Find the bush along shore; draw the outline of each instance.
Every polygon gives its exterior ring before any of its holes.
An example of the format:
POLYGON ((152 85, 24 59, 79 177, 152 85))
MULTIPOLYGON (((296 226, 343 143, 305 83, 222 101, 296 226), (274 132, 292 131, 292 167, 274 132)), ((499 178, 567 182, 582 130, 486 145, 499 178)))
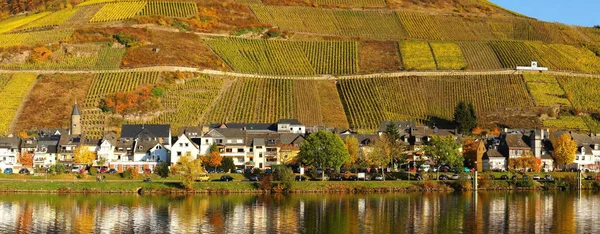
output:
MULTIPOLYGON (((283 182, 264 180, 257 182, 240 181, 224 182, 195 182, 190 187, 186 187, 180 182, 174 181, 143 182, 139 181, 115 181, 101 182, 79 181, 56 181, 34 180, 26 181, 17 180, 0 182, 0 192, 54 193, 129 193, 152 194, 203 194, 214 193, 218 194, 237 193, 386 193, 409 192, 437 192, 468 191, 474 189, 471 180, 440 181, 431 180, 421 181, 321 181, 283 182)), ((550 181, 518 180, 488 180, 484 179, 478 180, 478 190, 579 190, 578 179, 561 178, 550 181)), ((600 190, 600 181, 595 180, 591 181, 583 180, 581 184, 581 189, 588 190, 600 190)))

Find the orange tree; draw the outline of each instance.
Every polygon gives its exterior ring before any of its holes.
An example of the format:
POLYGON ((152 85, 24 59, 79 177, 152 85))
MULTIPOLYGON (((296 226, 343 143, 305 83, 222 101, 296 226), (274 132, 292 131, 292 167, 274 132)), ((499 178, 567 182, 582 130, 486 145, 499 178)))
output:
POLYGON ((26 167, 33 167, 33 154, 30 154, 32 153, 26 151, 26 152, 23 153, 19 155, 18 160, 20 164, 26 167))

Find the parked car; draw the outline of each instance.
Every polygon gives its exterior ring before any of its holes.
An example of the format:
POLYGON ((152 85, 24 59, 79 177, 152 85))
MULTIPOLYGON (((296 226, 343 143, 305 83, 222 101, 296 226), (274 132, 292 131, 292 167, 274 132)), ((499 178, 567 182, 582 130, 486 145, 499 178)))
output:
POLYGON ((13 169, 11 168, 5 168, 3 172, 5 174, 12 174, 13 173, 13 169))
POLYGON ((98 171, 98 173, 106 173, 110 170, 106 167, 101 167, 98 171))
POLYGON ((71 172, 74 173, 80 173, 83 168, 81 165, 74 165, 73 167, 72 165, 71 172))
POLYGON ((585 177, 584 180, 594 180, 593 176, 589 175, 585 177))
POLYGON ((414 177, 415 179, 416 180, 423 180, 423 176, 421 174, 417 173, 417 175, 416 173, 414 177))
POLYGON ((257 181, 257 182, 261 180, 261 177, 258 175, 253 175, 249 177, 249 181, 257 181))
POLYGON ((358 179, 359 178, 355 175, 350 175, 352 176, 347 177, 347 180, 352 181, 357 181, 358 179))
POLYGON ((383 175, 379 174, 377 174, 374 176, 374 180, 381 181, 385 180, 384 179, 383 175))
POLYGON ((194 180, 202 182, 202 181, 206 181, 206 182, 210 181, 210 178, 208 174, 199 174, 195 176, 194 180))
POLYGON ((335 181, 342 181, 344 179, 343 176, 342 176, 339 174, 335 174, 334 176, 333 174, 330 178, 330 180, 335 181))
POLYGON ((514 174, 511 178, 511 180, 516 180, 519 178, 515 175, 514 174))
POLYGON ((510 178, 506 175, 503 175, 499 178, 502 180, 507 180, 510 178))
POLYGON ((549 181, 553 180, 553 177, 551 175, 547 174, 544 176, 544 179, 549 181))
POLYGON ((232 181, 234 180, 233 177, 232 177, 229 175, 224 175, 220 177, 220 180, 223 181, 232 181))
POLYGON ((438 180, 449 180, 449 177, 447 175, 443 174, 441 174, 438 178, 438 180))
POLYGON ((19 174, 30 174, 30 173, 29 169, 25 168, 21 168, 19 171, 19 174))
POLYGON ((305 176, 299 175, 295 177, 295 181, 306 181, 307 179, 305 176))
POLYGON ((239 173, 239 174, 243 173, 243 170, 241 169, 237 169, 236 168, 235 173, 239 173))
POLYGON ((454 174, 449 178, 452 180, 458 180, 459 179, 459 175, 458 174, 454 174))
POLYGON ((109 174, 113 174, 117 173, 117 170, 113 168, 110 169, 106 172, 109 174))
POLYGON ((542 178, 538 175, 533 175, 532 179, 533 177, 533 180, 539 180, 542 178))
POLYGON ((272 169, 269 168, 265 170, 265 173, 269 174, 272 173, 272 169))

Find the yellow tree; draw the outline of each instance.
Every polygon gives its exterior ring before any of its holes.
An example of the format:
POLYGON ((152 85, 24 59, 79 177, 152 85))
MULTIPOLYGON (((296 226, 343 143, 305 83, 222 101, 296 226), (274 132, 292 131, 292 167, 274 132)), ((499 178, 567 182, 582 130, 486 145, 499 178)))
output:
POLYGON ((222 162, 222 157, 219 152, 212 152, 209 154, 208 161, 209 166, 213 167, 217 168, 215 167, 221 166, 222 162))
POLYGON ((179 159, 180 169, 180 171, 182 175, 182 184, 188 189, 192 189, 193 187, 193 182, 197 174, 203 173, 202 162, 200 159, 193 159, 191 155, 189 153, 179 159))
POLYGON ((558 139, 553 143, 554 148, 553 155, 558 165, 564 165, 566 168, 566 165, 571 163, 574 161, 577 148, 577 143, 571 138, 570 134, 566 133, 558 137, 558 139))
POLYGON ((23 153, 19 155, 18 160, 20 164, 26 167, 33 167, 33 158, 34 160, 33 154, 30 154, 32 153, 26 151, 26 152, 23 153))
POLYGON ((354 164, 358 160, 359 154, 359 143, 357 138, 350 136, 346 138, 345 138, 344 142, 347 149, 350 155, 349 165, 350 164, 354 164))
POLYGON ((96 154, 88 149, 89 148, 84 146, 80 146, 74 149, 74 163, 79 164, 91 165, 92 163, 96 158, 96 154))

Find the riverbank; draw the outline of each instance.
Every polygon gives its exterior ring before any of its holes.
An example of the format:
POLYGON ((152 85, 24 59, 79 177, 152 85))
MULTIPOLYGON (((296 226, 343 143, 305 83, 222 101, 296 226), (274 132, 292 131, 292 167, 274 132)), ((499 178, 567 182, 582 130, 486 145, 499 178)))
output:
MULTIPOLYGON (((22 181, 17 180, 13 181, 0 181, 0 192, 49 193, 105 193, 109 194, 120 193, 165 194, 188 194, 217 193, 221 194, 232 193, 277 193, 281 192, 296 193, 390 193, 413 192, 445 192, 467 190, 473 190, 470 181, 345 181, 316 181, 294 182, 289 190, 285 190, 279 183, 275 182, 267 189, 262 189, 259 182, 238 181, 228 182, 198 182, 193 184, 193 189, 185 189, 180 182, 172 181, 151 182, 125 181, 92 182, 88 181, 44 181, 40 180, 22 181)), ((554 181, 546 183, 535 181, 524 181, 479 180, 479 190, 577 190, 576 181, 554 181)), ((582 181, 582 189, 589 190, 600 190, 600 181, 582 181)))

